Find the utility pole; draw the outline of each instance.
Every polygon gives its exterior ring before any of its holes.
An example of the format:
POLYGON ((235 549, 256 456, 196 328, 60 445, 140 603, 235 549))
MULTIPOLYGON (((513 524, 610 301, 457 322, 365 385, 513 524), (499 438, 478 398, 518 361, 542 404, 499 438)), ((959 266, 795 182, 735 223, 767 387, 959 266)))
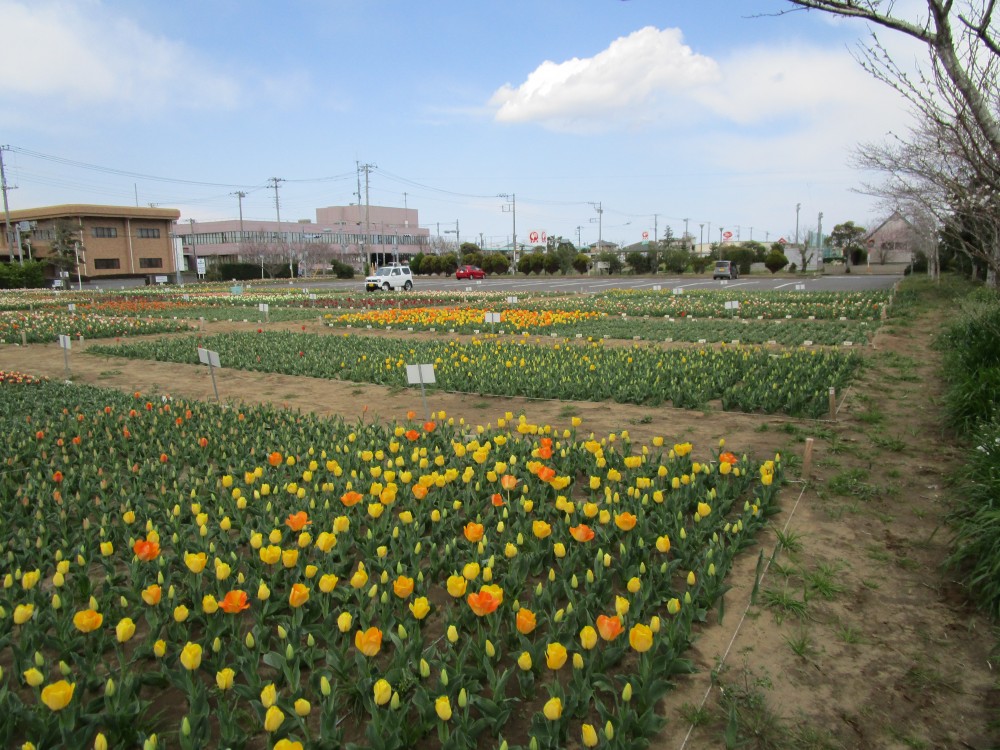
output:
MULTIPOLYGON (((603 253, 602 240, 602 222, 603 210, 601 202, 589 202, 594 208, 598 215, 597 222, 599 226, 598 254, 603 253)), ((595 221, 592 218, 591 222, 595 221)))
POLYGON ((801 207, 801 203, 796 203, 796 220, 795 239, 795 243, 798 247, 799 239, 799 212, 801 207))
MULTIPOLYGON (((268 180, 273 189, 275 196, 275 203, 277 223, 277 241, 280 246, 281 240, 281 224, 280 211, 279 184, 285 180, 281 178, 273 177, 268 180)), ((289 260, 290 278, 294 279, 294 275, 293 259, 289 250, 289 260)))
POLYGON ((701 247, 704 243, 704 228, 705 224, 700 222, 700 232, 699 251, 700 253, 701 247))
MULTIPOLYGON (((14 188, 8 186, 6 179, 3 160, 3 150, 9 150, 10 146, 0 146, 0 188, 3 194, 3 202, 5 218, 5 234, 9 256, 13 259, 13 249, 11 225, 8 201, 8 191, 14 188)), ((19 241, 17 247, 19 263, 23 265, 23 255, 19 241)))
POLYGON ((818 268, 822 258, 822 228, 823 212, 818 212, 817 233, 817 266, 818 268))
POLYGON ((505 198, 508 203, 501 207, 504 212, 510 211, 512 214, 512 271, 516 273, 517 263, 516 221, 516 198, 514 193, 509 194, 499 194, 498 197, 505 198))
POLYGON ((690 244, 688 233, 688 225, 689 219, 684 217, 685 230, 684 228, 684 241, 686 246, 690 244))
POLYGON ((582 227, 583 226, 579 225, 576 228, 578 237, 577 246, 577 247, 578 252, 581 245, 581 233, 582 227))
POLYGON ((723 252, 722 248, 723 244, 723 235, 724 227, 720 226, 719 229, 720 240, 719 243, 719 259, 722 259, 723 252))
POLYGON ((195 243, 195 227, 194 229, 195 219, 191 218, 189 219, 190 227, 190 245, 192 252, 197 279, 199 277, 198 270, 198 258, 195 243))
POLYGON ((365 208, 364 217, 364 239, 367 244, 370 232, 369 176, 371 170, 377 167, 376 165, 368 163, 358 165, 358 169, 364 171, 364 180, 365 184, 364 191, 365 208))

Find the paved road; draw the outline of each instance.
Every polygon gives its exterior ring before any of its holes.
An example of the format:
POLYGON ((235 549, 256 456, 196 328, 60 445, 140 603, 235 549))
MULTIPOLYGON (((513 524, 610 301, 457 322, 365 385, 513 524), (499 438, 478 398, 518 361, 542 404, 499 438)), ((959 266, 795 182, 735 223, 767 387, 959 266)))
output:
MULTIPOLYGON (((676 288, 689 290, 794 291, 858 291, 890 288, 903 277, 899 274, 868 274, 862 271, 854 274, 821 276, 808 274, 795 278, 789 277, 753 276, 731 281, 715 280, 701 276, 584 276, 525 277, 521 276, 488 277, 483 281, 457 280, 453 277, 415 277, 415 291, 498 291, 506 293, 535 292, 592 293, 615 289, 653 290, 657 287, 668 292, 676 288)), ((364 292, 363 277, 351 281, 300 279, 293 284, 285 282, 268 282, 266 286, 359 291, 364 292)), ((142 280, 106 280, 102 283, 83 284, 84 289, 117 289, 143 286, 142 280)), ((260 283, 244 282, 253 287, 258 287, 260 283)))

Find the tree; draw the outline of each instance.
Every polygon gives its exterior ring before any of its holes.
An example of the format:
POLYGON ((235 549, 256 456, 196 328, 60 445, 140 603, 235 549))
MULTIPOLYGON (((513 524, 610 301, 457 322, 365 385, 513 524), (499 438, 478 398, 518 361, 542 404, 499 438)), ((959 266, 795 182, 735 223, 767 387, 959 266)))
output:
POLYGON ((742 247, 746 250, 750 251, 753 255, 753 263, 764 263, 768 254, 768 249, 764 244, 757 241, 750 240, 742 243, 742 247))
POLYGON ((633 274, 645 274, 649 272, 650 268, 650 260, 647 254, 639 251, 628 252, 625 260, 632 270, 633 274))
POLYGON ((510 267, 510 259, 505 253, 493 253, 484 257, 482 269, 490 274, 503 274, 507 273, 510 267))
MULTIPOLYGON (((867 146, 859 151, 861 165, 887 174, 887 183, 870 191, 892 202, 914 204, 943 223, 947 218, 974 219, 974 224, 957 230, 957 248, 986 267, 987 282, 1000 286, 1000 76, 1000 45, 994 24, 997 0, 926 0, 927 18, 907 18, 894 13, 910 6, 876 0, 786 0, 797 9, 814 9, 838 16, 855 18, 916 40, 927 48, 931 64, 912 75, 895 61, 873 32, 869 46, 862 46, 858 60, 869 73, 904 96, 913 108, 919 122, 907 139, 897 136, 887 146, 867 146)), ((937 264, 932 258, 927 272, 936 274, 937 264)))
POLYGON ((50 245, 51 255, 46 259, 57 271, 70 271, 78 267, 78 253, 82 254, 85 250, 71 224, 64 220, 56 220, 54 228, 54 237, 50 245))
POLYGON ((546 273, 553 274, 560 270, 561 265, 559 256, 554 253, 547 253, 543 256, 544 260, 543 267, 546 273))
POLYGON ((849 264, 858 265, 859 252, 864 252, 865 248, 861 241, 866 231, 864 227, 855 225, 853 221, 848 221, 841 224, 835 225, 829 236, 829 245, 849 264))
POLYGON ((573 267, 578 273, 583 274, 587 273, 590 267, 590 257, 584 253, 578 253, 573 260, 573 267))
POLYGON ((619 273, 623 270, 623 265, 617 253, 611 252, 601 252, 598 257, 599 262, 607 264, 609 274, 619 273))
POLYGON ((773 274, 788 265, 788 260, 781 250, 772 249, 766 257, 764 261, 765 267, 773 274))
POLYGON ((673 273, 682 274, 692 262, 692 255, 686 247, 680 246, 675 246, 663 252, 663 264, 667 271, 673 273))

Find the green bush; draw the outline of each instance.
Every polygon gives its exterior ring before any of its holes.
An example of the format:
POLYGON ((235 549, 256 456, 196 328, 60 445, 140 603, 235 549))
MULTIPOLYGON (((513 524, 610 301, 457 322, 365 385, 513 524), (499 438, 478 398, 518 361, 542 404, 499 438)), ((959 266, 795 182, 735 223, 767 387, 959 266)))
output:
POLYGON ((765 267, 773 274, 788 265, 788 260, 784 254, 777 250, 772 250, 766 257, 764 261, 765 267))
POLYGON ((353 279, 355 275, 355 268, 352 266, 335 259, 331 261, 331 270, 338 279, 353 279))
POLYGON ((252 280, 261 278, 261 266, 253 263, 237 262, 223 262, 215 265, 211 270, 211 276, 215 277, 219 280, 252 280))
POLYGON ((578 253, 573 259, 572 263, 573 267, 579 274, 586 274, 590 267, 590 259, 588 255, 584 253, 578 253))
POLYGON ((1000 298, 994 290, 980 289, 961 303, 959 316, 945 331, 939 344, 943 350, 944 382, 948 384, 945 397, 946 418, 949 426, 968 435, 978 429, 981 423, 993 422, 1000 418, 1000 298))
POLYGON ((40 261, 26 261, 22 263, 0 263, 0 288, 41 288, 47 286, 44 273, 46 264, 40 261))

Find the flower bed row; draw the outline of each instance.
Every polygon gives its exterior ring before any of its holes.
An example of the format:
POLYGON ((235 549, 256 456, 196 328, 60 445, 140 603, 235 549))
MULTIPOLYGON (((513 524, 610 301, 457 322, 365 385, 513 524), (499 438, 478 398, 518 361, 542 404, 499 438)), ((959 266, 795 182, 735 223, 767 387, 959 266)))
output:
POLYGON ((840 389, 850 381, 860 364, 860 357, 831 350, 794 350, 776 354, 760 347, 733 347, 666 350, 652 346, 607 347, 600 343, 506 341, 479 339, 468 341, 427 342, 351 335, 335 336, 262 331, 202 337, 188 337, 88 347, 88 353, 196 364, 199 345, 219 352, 223 367, 400 386, 407 385, 406 364, 433 363, 438 387, 450 390, 485 394, 659 405, 668 401, 679 408, 701 408, 718 399, 724 409, 819 417, 827 411, 829 387, 840 389))
POLYGON ((8 311, 0 312, 0 343, 13 344, 22 343, 22 333, 24 343, 43 343, 56 341, 59 335, 69 335, 75 339, 82 335, 85 339, 191 331, 191 326, 184 322, 159 318, 142 318, 81 312, 70 312, 65 309, 59 310, 8 311))
POLYGON ((156 733, 180 747, 337 747, 352 741, 363 747, 565 747, 570 736, 586 746, 631 747, 663 725, 655 710, 673 675, 690 669, 684 657, 693 630, 723 594, 732 561, 774 509, 781 473, 780 456, 768 461, 659 439, 635 445, 626 432, 600 439, 579 434, 579 421, 561 430, 509 415, 494 426, 474 428, 447 420, 353 425, 260 406, 231 409, 55 383, 24 385, 0 383, 0 413, 9 428, 0 486, 5 522, 0 529, 0 661, 10 666, 0 674, 0 745, 30 742, 37 746, 149 746, 156 733))

